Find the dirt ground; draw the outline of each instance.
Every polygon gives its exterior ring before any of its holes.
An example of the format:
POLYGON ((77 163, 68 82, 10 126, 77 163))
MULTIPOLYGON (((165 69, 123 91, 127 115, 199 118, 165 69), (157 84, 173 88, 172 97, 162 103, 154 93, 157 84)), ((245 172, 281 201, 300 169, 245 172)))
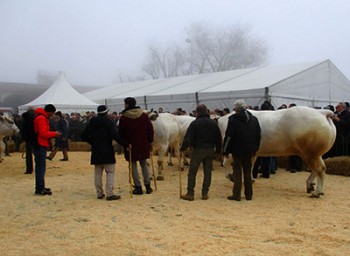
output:
MULTIPOLYGON (((174 255, 343 255, 350 255, 350 177, 326 174, 324 189, 325 195, 318 199, 310 198, 306 191, 306 182, 309 172, 291 173, 281 168, 269 179, 258 178, 254 184, 254 195, 252 201, 230 201, 225 198, 231 194, 233 184, 225 178, 225 172, 229 172, 230 167, 222 168, 216 161, 208 201, 200 200, 202 177, 202 170, 198 172, 195 201, 190 202, 179 199, 179 173, 176 167, 165 167, 165 181, 157 181, 157 191, 149 195, 136 196, 130 197, 127 164, 121 155, 117 157, 116 174, 115 178, 116 184, 115 192, 123 197, 118 201, 97 200, 93 183, 93 167, 89 165, 90 152, 69 152, 69 162, 60 162, 60 151, 55 159, 47 162, 46 186, 52 188, 53 196, 34 196, 34 175, 24 175, 25 161, 20 153, 13 153, 0 164, 0 241, 1 255, 174 255)), ((182 187, 185 194, 187 182, 187 169, 182 174, 182 187)))

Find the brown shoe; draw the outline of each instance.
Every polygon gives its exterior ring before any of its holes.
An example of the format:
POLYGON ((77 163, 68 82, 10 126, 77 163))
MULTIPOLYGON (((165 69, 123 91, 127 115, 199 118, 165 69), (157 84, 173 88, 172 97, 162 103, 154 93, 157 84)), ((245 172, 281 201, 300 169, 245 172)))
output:
POLYGON ((202 195, 201 199, 204 200, 208 200, 209 198, 209 196, 207 195, 202 195))
POLYGON ((194 199, 194 195, 191 195, 187 193, 188 194, 182 195, 181 194, 181 199, 189 201, 193 201, 194 199))

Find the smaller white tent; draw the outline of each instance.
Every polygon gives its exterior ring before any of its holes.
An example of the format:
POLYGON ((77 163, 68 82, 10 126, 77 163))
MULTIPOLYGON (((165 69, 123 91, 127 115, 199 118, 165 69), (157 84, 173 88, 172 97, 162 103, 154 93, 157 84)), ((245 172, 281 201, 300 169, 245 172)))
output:
POLYGON ((69 114, 73 112, 83 113, 87 111, 96 111, 98 104, 89 99, 74 89, 67 81, 63 72, 60 72, 54 83, 41 95, 32 101, 24 105, 19 106, 18 109, 20 114, 27 111, 28 107, 32 107, 36 108, 39 107, 43 107, 47 104, 53 104, 58 111, 69 114))

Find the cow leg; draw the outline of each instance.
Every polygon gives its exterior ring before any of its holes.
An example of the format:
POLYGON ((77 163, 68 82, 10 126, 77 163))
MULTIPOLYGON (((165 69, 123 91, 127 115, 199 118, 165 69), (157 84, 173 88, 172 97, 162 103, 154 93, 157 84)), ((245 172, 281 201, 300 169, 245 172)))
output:
POLYGON ((164 177, 162 172, 163 168, 163 161, 159 161, 158 159, 157 164, 157 166, 158 174, 156 178, 158 180, 164 180, 164 177))
POLYGON ((168 147, 168 145, 164 145, 166 146, 163 146, 159 149, 158 154, 158 159, 157 163, 158 167, 158 174, 156 179, 159 180, 164 180, 164 177, 162 172, 163 170, 163 161, 165 154, 166 151, 168 147))
POLYGON ((168 154, 168 163, 167 161, 168 166, 173 166, 172 157, 172 153, 171 149, 169 149, 168 154))
POLYGON ((326 167, 323 161, 321 155, 320 157, 311 159, 306 159, 305 161, 311 170, 311 173, 306 182, 307 186, 307 193, 309 193, 313 191, 312 196, 313 197, 318 198, 321 196, 319 195, 324 195, 323 189, 324 177, 326 167), (314 181, 316 177, 317 179, 316 190, 314 190, 314 185, 315 185, 314 181))
POLYGON ((3 159, 2 156, 3 152, 2 152, 4 147, 3 138, 4 137, 0 136, 0 163, 1 163, 3 159))

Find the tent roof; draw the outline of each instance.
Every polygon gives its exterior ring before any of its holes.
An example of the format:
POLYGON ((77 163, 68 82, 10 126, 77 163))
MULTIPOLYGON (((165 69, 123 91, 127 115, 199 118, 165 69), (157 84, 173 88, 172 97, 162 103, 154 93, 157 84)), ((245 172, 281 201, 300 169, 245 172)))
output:
POLYGON ((38 97, 32 101, 19 107, 20 112, 30 106, 36 107, 43 106, 47 104, 54 104, 58 110, 59 109, 66 110, 67 112, 71 111, 92 110, 96 110, 97 103, 94 102, 74 89, 67 81, 63 72, 60 72, 54 83, 42 94, 38 97))
POLYGON ((259 89, 271 86, 308 69, 323 62, 318 61, 298 64, 294 64, 274 66, 267 66, 255 68, 241 69, 230 71, 212 73, 163 79, 141 81, 129 83, 118 84, 85 93, 84 95, 93 100, 98 101, 103 101, 107 99, 131 97, 154 96, 199 93, 223 92, 228 90, 233 91, 237 91, 255 89, 259 89))

